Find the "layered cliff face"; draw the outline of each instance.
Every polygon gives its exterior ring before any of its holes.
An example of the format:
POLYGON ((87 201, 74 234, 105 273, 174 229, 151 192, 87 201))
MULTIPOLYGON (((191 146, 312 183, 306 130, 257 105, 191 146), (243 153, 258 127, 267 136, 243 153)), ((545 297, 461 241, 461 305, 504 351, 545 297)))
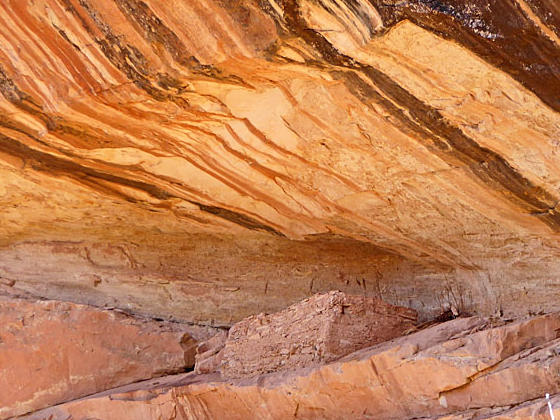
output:
MULTIPOLYGON (((317 292, 339 290, 413 308, 423 323, 443 314, 516 317, 560 310, 557 278, 560 273, 560 9, 555 0, 174 0, 4 0, 0 7, 0 294, 10 302, 52 299, 123 311, 139 317, 226 328, 250 315, 278 311, 317 292)), ((426 417, 462 411, 461 419, 491 404, 476 406, 456 405, 453 410, 425 410, 426 417)), ((147 368, 120 381, 100 384, 105 388, 152 376, 147 368)), ((518 410, 519 418, 543 407, 529 405, 518 410)), ((227 388, 220 395, 234 400, 240 394, 227 388)), ((515 404, 537 397, 525 393, 515 404)))
POLYGON ((183 320, 226 325, 262 310, 277 310, 315 292, 336 289, 367 294, 414 307, 426 319, 460 300, 472 313, 521 313, 558 308, 555 277, 558 272, 558 143, 560 134, 558 9, 553 1, 416 1, 394 2, 325 0, 243 1, 36 0, 2 2, 0 14, 0 169, 2 208, 0 270, 4 292, 72 300, 183 320))
POLYGON ((289 372, 279 372, 227 381, 215 375, 182 374, 122 387, 23 416, 21 420, 112 419, 291 419, 433 419, 446 420, 517 419, 549 419, 560 414, 560 342, 558 338, 560 317, 556 314, 495 325, 491 321, 477 317, 455 319, 391 341, 359 351, 331 364, 300 369, 289 372), (554 394, 548 407, 545 392, 554 394))
POLYGON ((197 342, 207 340, 217 333, 212 328, 191 326, 131 317, 121 312, 102 310, 86 306, 57 301, 34 301, 0 298, 0 418, 4 419, 79 398, 117 386, 187 370, 194 366, 197 342))

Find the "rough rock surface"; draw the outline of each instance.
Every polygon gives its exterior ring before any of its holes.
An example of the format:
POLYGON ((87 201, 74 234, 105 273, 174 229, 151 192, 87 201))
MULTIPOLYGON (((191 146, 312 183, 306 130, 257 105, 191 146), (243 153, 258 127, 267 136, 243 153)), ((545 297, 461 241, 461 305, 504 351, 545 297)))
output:
POLYGON ((228 331, 223 330, 207 340, 198 344, 195 356, 195 366, 194 371, 198 374, 205 374, 219 371, 223 358, 223 350, 228 338, 228 331))
POLYGON ((216 376, 187 374, 122 388, 39 412, 24 418, 36 420, 48 418, 52 420, 96 418, 110 419, 282 419, 291 418, 314 419, 339 419, 343 418, 386 419, 437 418, 454 419, 488 418, 497 419, 528 419, 533 413, 546 420, 544 394, 550 392, 555 413, 560 414, 560 315, 554 314, 507 323, 491 321, 479 318, 459 318, 352 354, 336 362, 319 367, 261 375, 252 379, 221 381, 216 376))
POLYGON ((141 313, 226 326, 255 313, 277 311, 313 293, 335 289, 382 298, 392 303, 414 307, 424 320, 439 312, 442 302, 461 297, 473 312, 516 314, 560 309, 556 277, 560 274, 559 211, 560 192, 559 11, 554 0, 382 0, 175 0, 5 0, 0 3, 0 268, 3 292, 113 306, 141 313))
POLYGON ((278 313, 267 315, 261 314, 244 319, 231 327, 225 340, 222 335, 214 338, 207 345, 203 345, 196 357, 196 371, 200 373, 212 373, 211 365, 217 369, 223 378, 237 378, 278 371, 297 369, 332 361, 362 348, 371 346, 398 337, 415 326, 417 315, 416 311, 387 304, 380 300, 363 296, 352 296, 336 291, 315 295, 278 313), (220 344, 224 349, 216 351, 220 344))
POLYGON ((54 301, 37 301, 9 300, 0 297, 0 418, 3 419, 99 392, 110 388, 160 376, 184 371, 193 366, 197 340, 203 340, 213 333, 211 329, 150 320, 137 319, 116 311, 105 311, 81 305, 54 301))
MULTIPOLYGON (((555 0, 4 0, 0 2, 0 296, 31 299, 45 298, 119 309, 140 316, 225 328, 260 312, 275 313, 313 294, 337 290, 415 309, 421 322, 445 312, 512 318, 560 311, 560 10, 555 0)), ((524 416, 543 411, 542 392, 558 393, 555 327, 555 316, 452 338, 480 318, 457 321, 379 346, 352 359, 293 373, 281 372, 245 381, 219 382, 215 377, 187 376, 165 387, 67 403, 54 417, 96 418, 223 417, 225 412, 245 417, 405 418, 415 416, 524 416)), ((223 332, 209 344, 199 372, 210 372, 227 361, 219 350, 223 332)), ((65 359, 51 369, 72 381, 70 374, 65 359)), ((87 332, 69 327, 63 338, 87 332)), ((46 339, 44 328, 27 340, 46 339)), ((19 355, 34 351, 32 346, 18 346, 19 355)), ((119 360, 109 368, 126 370, 127 364, 119 360)), ((141 364, 149 376, 158 368, 141 364)))

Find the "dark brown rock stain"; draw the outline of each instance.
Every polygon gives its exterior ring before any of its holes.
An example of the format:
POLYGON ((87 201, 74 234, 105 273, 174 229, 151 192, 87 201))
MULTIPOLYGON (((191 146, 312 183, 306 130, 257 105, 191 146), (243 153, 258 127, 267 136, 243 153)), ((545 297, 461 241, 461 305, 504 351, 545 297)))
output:
MULTIPOLYGON (((389 27, 406 18, 417 25, 461 44, 474 52, 489 63, 505 71, 537 95, 549 106, 556 111, 560 111, 560 47, 545 35, 535 22, 526 15, 515 1, 491 0, 445 0, 369 0, 378 10, 385 25, 389 27)), ((558 3, 553 0, 530 0, 530 4, 534 13, 553 30, 558 33, 560 15, 558 3)))
MULTIPOLYGON (((317 51, 325 62, 340 69, 331 71, 335 76, 344 81, 351 91, 367 105, 373 100, 382 105, 395 119, 398 126, 408 133, 425 141, 432 151, 449 163, 456 165, 458 162, 468 167, 472 175, 489 187, 498 192, 507 200, 515 204, 523 211, 536 216, 555 231, 560 231, 560 213, 556 208, 560 199, 540 186, 534 184, 526 178, 499 154, 480 145, 450 122, 436 109, 423 102, 392 80, 389 76, 372 66, 357 62, 352 58, 341 53, 320 33, 307 27, 305 20, 301 16, 298 3, 294 0, 285 0, 281 2, 284 12, 284 19, 292 33, 300 37, 317 51), (359 77, 357 73, 365 75, 383 95, 359 77)), ((441 10, 452 10, 441 5, 441 10)))

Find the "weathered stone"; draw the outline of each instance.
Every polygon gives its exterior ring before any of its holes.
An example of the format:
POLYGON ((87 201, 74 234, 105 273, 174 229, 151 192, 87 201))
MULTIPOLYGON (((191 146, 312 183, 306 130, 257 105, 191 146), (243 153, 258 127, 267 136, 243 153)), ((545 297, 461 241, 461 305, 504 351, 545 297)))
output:
POLYGON ((207 341, 200 343, 197 347, 195 358, 195 372, 198 374, 204 374, 214 372, 220 368, 223 357, 223 348, 226 343, 228 335, 227 331, 222 330, 207 341))
POLYGON ((467 410, 466 411, 443 416, 433 417, 425 420, 519 420, 552 420, 551 411, 555 418, 560 417, 560 394, 551 395, 550 402, 551 406, 549 407, 545 396, 541 396, 531 401, 513 406, 507 406, 503 407, 497 406, 493 406, 484 408, 467 410))
POLYGON ((502 310, 507 316, 560 310, 560 300, 550 298, 550 279, 560 276, 559 208, 559 46, 557 9, 553 0, 484 1, 480 0, 418 1, 344 0, 173 0, 7 0, 0 2, 0 274, 0 290, 119 308, 152 316, 227 326, 258 312, 274 312, 315 293, 336 290, 377 297, 416 309, 423 320, 433 317, 448 300, 462 301, 472 313, 491 315, 502 310))
POLYGON ((76 420, 97 416, 105 420, 120 419, 221 419, 279 419, 292 418, 315 419, 333 419, 351 418, 400 420, 418 418, 477 419, 484 418, 507 419, 529 419, 534 413, 538 418, 547 419, 543 392, 550 392, 557 414, 560 401, 559 350, 560 315, 555 314, 507 323, 491 321, 479 318, 460 318, 359 351, 330 364, 289 372, 277 372, 244 379, 223 381, 216 376, 188 374, 127 387, 43 411, 27 418, 61 420, 71 415, 76 420))
MULTIPOLYGON (((0 2, 0 295, 61 300, 120 309, 137 316, 228 328, 251 315, 277 312, 307 297, 335 289, 415 309, 421 322, 446 319, 439 314, 516 317, 559 311, 560 231, 560 10, 555 0, 4 0, 0 2)), ((411 412, 437 416, 451 412, 502 415, 532 390, 555 389, 555 343, 551 340, 528 356, 500 361, 501 368, 477 373, 459 387, 436 386, 440 411, 430 408, 434 396, 431 382, 422 383, 423 395, 414 376, 400 400, 391 394, 376 401, 379 407, 391 400, 393 411, 338 412, 326 396, 345 402, 341 389, 329 389, 317 378, 306 403, 294 406, 259 386, 243 402, 252 407, 260 397, 273 408, 256 413, 264 417, 285 407, 279 416, 332 417, 407 417, 411 412), (493 400, 485 394, 487 387, 504 391, 493 400), (424 412, 413 404, 426 403, 424 412), (414 402, 401 402, 413 394, 414 402)), ((245 367, 219 350, 221 335, 199 357, 198 372, 229 368, 234 376, 245 372, 304 366, 339 356, 343 348, 326 348, 346 335, 356 338, 348 325, 316 349, 296 327, 283 338, 293 345, 247 350, 245 367), (265 369, 254 355, 257 349, 270 364, 265 369)), ((354 386, 357 379, 338 372, 344 386, 370 397, 371 390, 354 386)), ((218 393, 242 414, 245 409, 230 395, 221 381, 218 393)), ((211 396, 187 397, 205 404, 223 418, 211 396)), ((188 407, 188 417, 211 416, 200 407, 188 407)), ((386 378, 373 384, 378 393, 386 388, 386 378)), ((495 339, 506 346, 521 338, 495 339)), ((363 407, 358 397, 347 406, 363 407)), ((455 379, 461 384, 464 375, 460 368, 455 379)), ((430 368, 419 376, 430 379, 430 368)), ((445 364, 442 374, 453 375, 445 364)))
POLYGON ((99 310, 91 307, 64 302, 11 300, 0 297, 0 415, 2 419, 99 392, 103 390, 137 381, 183 371, 193 366, 197 339, 206 339, 212 333, 211 329, 143 319, 137 319, 120 312, 99 310))
POLYGON ((390 305, 380 300, 363 296, 353 296, 336 291, 325 294, 318 294, 291 306, 283 311, 269 315, 261 314, 247 318, 232 326, 227 336, 221 335, 214 338, 207 343, 199 346, 195 371, 199 373, 207 373, 218 370, 224 378, 234 378, 306 367, 335 360, 356 350, 395 338, 413 327, 417 319, 417 313, 412 309, 390 305))

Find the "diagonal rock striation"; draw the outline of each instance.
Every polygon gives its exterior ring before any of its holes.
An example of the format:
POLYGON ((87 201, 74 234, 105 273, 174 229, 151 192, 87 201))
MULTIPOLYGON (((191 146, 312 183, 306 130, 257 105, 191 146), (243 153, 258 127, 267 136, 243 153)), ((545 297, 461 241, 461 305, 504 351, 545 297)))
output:
MULTIPOLYGON (((558 408, 558 280, 560 273, 560 8, 555 0, 97 0, 5 0, 0 3, 0 313, 0 361, 0 416, 13 416, 65 401, 31 418, 347 418, 547 418, 543 395, 550 392, 553 411, 558 408), (277 312, 313 295, 338 290, 396 315, 387 331, 367 331, 354 316, 306 318, 285 332, 286 319, 254 314, 277 312), (197 372, 107 391, 111 388, 186 368, 179 326, 196 324, 201 331, 223 330, 201 346, 197 372), (343 352, 327 348, 309 366, 309 351, 324 324, 339 328, 324 342, 345 342, 343 352), (294 351, 303 361, 277 373, 280 361, 272 356, 288 344, 309 343, 294 351), (250 336, 258 330, 273 338, 269 325, 279 326, 273 346, 259 348, 250 336), (413 323, 397 306, 417 315, 423 330, 393 340, 413 323), (247 359, 228 349, 234 336, 247 359), (79 357, 83 348, 95 348, 96 358, 79 357), (137 354, 132 341, 153 346, 137 354), (88 333, 97 327, 120 339, 88 333), (114 308, 132 315, 126 317, 98 308, 114 308), (344 353, 379 343, 339 359, 344 353)), ((323 313, 346 307, 339 301, 323 313)))
POLYGON ((260 314, 245 319, 233 325, 226 336, 219 334, 197 347, 195 371, 199 373, 209 373, 217 371, 226 379, 237 378, 278 371, 283 371, 322 364, 335 360, 362 348, 386 341, 399 336, 415 327, 417 316, 415 311, 408 308, 392 306, 380 300, 361 296, 347 295, 337 290, 324 294, 317 294, 275 314, 260 314))
POLYGON ((550 277, 558 273, 558 112, 557 25, 555 4, 543 1, 491 2, 377 1, 179 1, 172 4, 136 0, 45 0, 3 2, 0 11, 0 194, 2 205, 0 276, 15 282, 4 294, 22 294, 118 307, 139 313, 226 326, 257 312, 278 310, 317 292, 339 289, 414 307, 424 321, 438 314, 451 292, 462 295, 469 312, 510 314, 558 310, 550 277), (85 250, 105 248, 125 252, 123 267, 87 256, 85 250), (29 252, 61 269, 45 273, 27 263, 29 252), (102 282, 89 282, 93 265, 102 282), (144 290, 158 298, 146 300, 144 290), (51 251, 69 243, 64 252, 51 251))
POLYGON ((118 389, 42 411, 24 418, 28 419, 101 417, 105 419, 149 418, 246 418, 358 418, 397 419, 430 418, 527 418, 533 413, 545 418, 544 392, 553 394, 552 402, 557 403, 560 384, 558 380, 560 319, 556 313, 507 323, 474 317, 457 319, 430 327, 418 332, 359 351, 324 366, 260 375, 254 378, 224 381, 215 376, 190 374, 170 377, 158 383, 146 382, 126 388, 118 389))
POLYGON ((5 419, 130 383, 185 371, 193 367, 197 342, 205 340, 215 333, 214 329, 131 317, 127 314, 59 301, 28 301, 0 297, 0 418, 5 419))

